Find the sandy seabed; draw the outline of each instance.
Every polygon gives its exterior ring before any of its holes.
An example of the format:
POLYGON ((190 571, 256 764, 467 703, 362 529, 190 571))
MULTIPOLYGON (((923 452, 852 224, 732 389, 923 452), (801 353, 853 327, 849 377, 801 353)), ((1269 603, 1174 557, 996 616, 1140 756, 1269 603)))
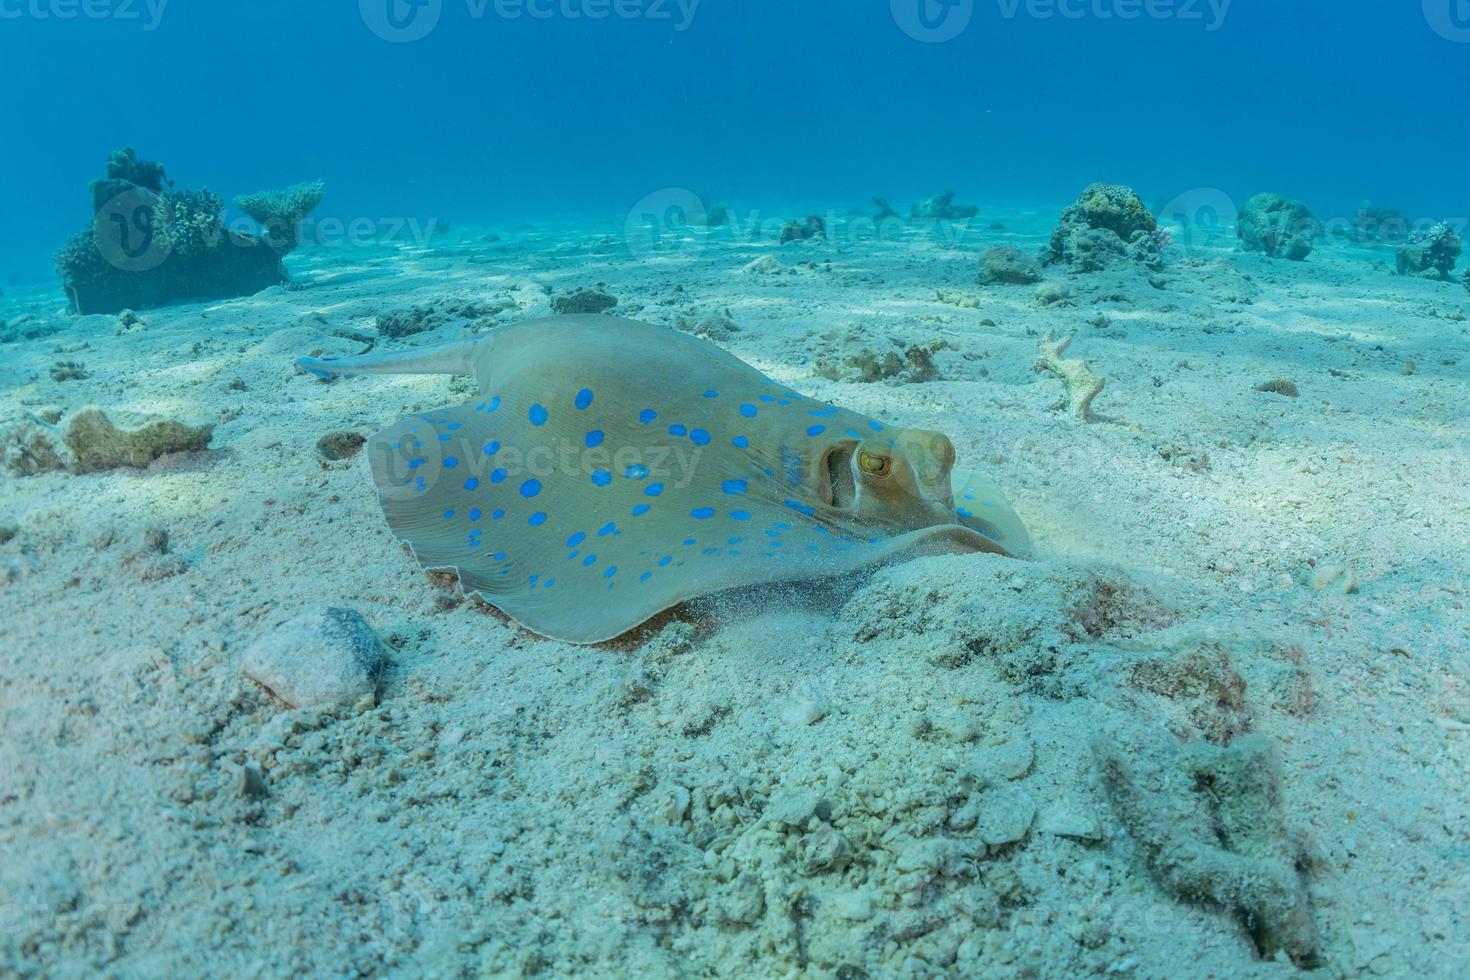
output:
POLYGON ((1174 249, 1166 271, 1048 272, 1044 285, 977 285, 976 254, 990 245, 1039 246, 1057 211, 991 213, 972 230, 913 227, 897 238, 777 245, 701 237, 653 254, 624 246, 621 224, 455 231, 424 244, 302 250, 290 262, 299 289, 141 313, 141 324, 63 314, 58 292, 11 291, 0 303, 0 432, 34 436, 90 404, 121 421, 158 416, 217 426, 209 452, 166 456, 145 470, 0 476, 0 975, 1025 976, 1463 976, 1470 972, 1470 337, 1461 285, 1395 277, 1390 255, 1328 241, 1303 264, 1238 253, 1226 241, 1174 249), (418 569, 386 528, 362 459, 324 461, 316 442, 338 429, 369 434, 410 412, 464 400, 467 382, 440 377, 368 377, 324 383, 295 370, 294 356, 425 345, 550 312, 553 296, 601 283, 620 300, 614 313, 700 332, 791 388, 903 425, 939 430, 1011 495, 1038 548, 1030 563, 984 555, 923 558, 836 581, 736 592, 688 605, 617 643, 585 649, 537 638, 418 569), (322 605, 357 609, 391 651, 376 697, 345 708, 291 710, 241 673, 241 651, 285 619, 322 605), (1059 410, 1062 382, 1034 368, 1045 332, 1076 335, 1070 352, 1108 380, 1088 423, 1059 410), (378 338, 380 317, 424 304, 471 311, 404 340, 378 338), (841 378, 892 353, 901 373, 873 383, 841 378), (1257 387, 1289 380, 1296 397, 1257 387))

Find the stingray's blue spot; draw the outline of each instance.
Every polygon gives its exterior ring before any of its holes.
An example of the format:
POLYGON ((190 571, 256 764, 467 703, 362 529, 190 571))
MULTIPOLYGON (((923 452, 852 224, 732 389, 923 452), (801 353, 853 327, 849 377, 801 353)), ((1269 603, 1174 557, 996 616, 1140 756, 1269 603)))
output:
POLYGON ((496 411, 502 402, 502 398, 497 395, 492 398, 486 409, 487 412, 492 412, 496 411))
POLYGON ((697 542, 695 538, 690 537, 683 540, 683 544, 687 546, 693 545, 697 542))
POLYGON ((531 526, 540 526, 546 523, 547 519, 547 514, 544 512, 537 512, 528 519, 528 524, 531 526))
POLYGON ((652 572, 645 571, 639 575, 639 581, 648 581, 652 576, 652 572))
POLYGON ((847 435, 855 439, 861 439, 862 435, 856 430, 852 428, 849 428, 845 431, 847 435))
POLYGON ((706 399, 717 398, 720 394, 714 390, 708 390, 704 392, 703 397, 708 398, 706 399))
POLYGON ((731 439, 731 444, 737 448, 749 448, 749 438, 743 435, 739 435, 731 439))
POLYGON ((710 434, 705 430, 698 428, 691 430, 689 435, 692 442, 699 446, 707 445, 711 440, 710 434))
POLYGON ((661 495, 664 492, 665 486, 662 482, 650 484, 645 488, 644 493, 649 496, 656 497, 661 495))
POLYGON ((591 405, 594 397, 593 392, 589 389, 583 388, 576 395, 574 401, 575 407, 580 410, 585 410, 591 405))
POLYGON ((496 552, 492 557, 493 560, 500 561, 506 559, 506 553, 502 551, 500 552, 496 552))
POLYGON ((616 526, 615 522, 609 522, 597 531, 597 536, 605 536, 616 531, 616 526))
POLYGON ((579 553, 577 550, 574 549, 569 552, 568 559, 574 559, 578 557, 579 553))
POLYGON ((649 475, 649 471, 647 467, 642 465, 634 465, 627 468, 625 475, 626 479, 639 480, 644 479, 649 475))
POLYGON ((545 424, 549 417, 546 409, 538 403, 532 406, 528 413, 528 418, 532 425, 540 427, 545 424))
POLYGON ((480 520, 482 513, 479 508, 473 508, 468 515, 470 521, 476 521, 480 520))
POLYGON ((519 489, 520 495, 527 499, 533 498, 540 494, 542 489, 542 485, 539 480, 533 479, 529 479, 522 484, 519 489))
POLYGON ((727 539, 727 543, 731 545, 737 545, 743 542, 743 538, 738 536, 733 536, 727 539))
POLYGON ((750 512, 743 510, 737 510, 730 512, 729 516, 732 520, 741 521, 749 520, 751 516, 750 512))
POLYGON ((749 418, 755 417, 757 413, 757 409, 755 405, 748 403, 744 403, 739 406, 739 413, 743 416, 749 418))
POLYGON ((421 467, 425 464, 425 460, 421 458, 409 461, 408 468, 411 470, 417 469, 421 467))
POLYGON ((414 444, 414 448, 422 448, 424 444, 421 440, 415 440, 414 444))
POLYGON ((982 500, 982 507, 990 508, 994 506, 994 501, 982 500))
POLYGON ((447 429, 451 431, 457 430, 462 427, 462 423, 458 422, 454 422, 447 425, 447 429))
POLYGON ((789 406, 792 402, 788 399, 782 398, 784 399, 778 399, 777 404, 780 406, 789 406))
POLYGON ((610 566, 603 574, 603 578, 610 578, 617 574, 618 568, 617 566, 610 566))
POLYGON ((869 424, 870 428, 874 431, 882 431, 884 427, 882 424, 876 421, 870 421, 869 424))
POLYGON ((658 562, 658 566, 662 567, 666 566, 672 562, 672 556, 666 555, 658 562))
POLYGON ((450 456, 445 458, 442 464, 445 469, 454 469, 459 465, 459 461, 457 457, 450 456))
POLYGON ((483 454, 487 456, 493 456, 500 450, 501 444, 497 440, 493 440, 486 443, 482 450, 483 454))
POLYGON ((759 396, 759 401, 770 403, 776 400, 774 396, 767 394, 763 394, 759 396))
POLYGON ((820 424, 815 424, 808 427, 806 431, 809 437, 814 437, 822 434, 825 430, 825 426, 820 424))
POLYGON ((479 487, 480 483, 478 478, 471 477, 465 481, 464 486, 465 491, 474 491, 479 487))
POLYGON ((707 520, 715 516, 715 509, 708 507, 695 508, 691 512, 691 516, 699 520, 707 520))
POLYGON ((446 510, 443 514, 444 519, 448 520, 454 517, 456 512, 452 509, 446 510))
POLYGON ((591 480, 597 487, 606 486, 612 481, 612 476, 610 472, 604 469, 597 469, 591 475, 591 480))
POLYGON ((636 517, 641 516, 649 511, 651 505, 640 503, 632 508, 632 515, 636 517))
POLYGON ((566 546, 569 548, 575 547, 586 539, 586 534, 580 531, 571 535, 566 542, 566 546))
POLYGON ((657 418, 657 413, 650 408, 644 408, 639 414, 639 421, 644 424, 647 424, 657 418))
POLYGON ((490 477, 492 484, 498 484, 504 481, 508 475, 508 471, 504 468, 498 468, 491 473, 490 477))
POLYGON ((448 434, 442 434, 437 438, 442 442, 447 442, 451 440, 452 436, 448 434))
POLYGON ((500 520, 504 517, 506 512, 502 509, 497 509, 492 512, 492 519, 496 520, 500 520))
POLYGON ((748 489, 747 481, 740 479, 730 479, 722 482, 721 487, 724 493, 733 495, 746 493, 748 489))
MULTIPOLYGON (((812 516, 815 510, 810 506, 793 499, 789 499, 784 502, 787 507, 807 516, 812 516)), ((825 530, 819 527, 818 530, 825 530)))
POLYGON ((973 516, 972 512, 966 508, 960 506, 956 511, 960 516, 968 518, 973 516))
POLYGON ((588 567, 595 563, 598 557, 594 554, 586 556, 582 563, 584 567, 588 567))
POLYGON ((668 433, 677 437, 682 437, 686 435, 688 430, 686 426, 680 423, 673 423, 668 428, 668 433))
POLYGON ((791 525, 784 522, 776 522, 773 526, 778 529, 783 530, 791 530, 791 525))
POLYGON ((594 448, 602 444, 605 439, 605 433, 601 430, 591 430, 586 434, 585 441, 585 445, 589 448, 594 448))
POLYGON ((706 555, 711 555, 719 553, 719 549, 714 547, 710 547, 704 549, 702 553, 706 555))
POLYGON ((779 537, 781 532, 777 530, 768 529, 764 533, 767 537, 775 538, 779 537))
POLYGON ((549 589, 555 585, 555 579, 549 579, 543 584, 543 588, 549 589))
POLYGON ((534 586, 537 582, 540 576, 536 575, 531 575, 529 578, 528 583, 530 586, 534 586))

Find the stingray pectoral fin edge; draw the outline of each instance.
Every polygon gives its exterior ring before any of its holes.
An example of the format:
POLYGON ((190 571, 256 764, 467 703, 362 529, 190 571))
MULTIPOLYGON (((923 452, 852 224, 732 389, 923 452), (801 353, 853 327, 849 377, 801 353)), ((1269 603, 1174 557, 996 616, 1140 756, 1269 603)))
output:
POLYGON ((579 645, 593 645, 612 641, 635 629, 661 613, 689 601, 712 595, 776 582, 817 580, 842 576, 887 563, 940 555, 988 553, 1014 557, 993 539, 961 525, 937 525, 886 539, 863 549, 779 571, 769 567, 745 582, 733 582, 713 591, 696 586, 651 605, 622 605, 617 601, 587 603, 583 615, 568 623, 565 616, 538 615, 542 611, 527 603, 524 595, 507 596, 495 590, 493 580, 483 580, 455 565, 426 560, 412 541, 402 535, 397 535, 425 571, 454 572, 465 595, 476 595, 525 629, 544 638, 579 645))

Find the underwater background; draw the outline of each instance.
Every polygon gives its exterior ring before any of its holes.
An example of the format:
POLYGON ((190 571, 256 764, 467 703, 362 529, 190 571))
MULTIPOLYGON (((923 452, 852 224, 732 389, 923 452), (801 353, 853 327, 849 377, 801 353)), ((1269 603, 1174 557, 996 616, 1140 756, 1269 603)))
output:
POLYGON ((110 148, 136 144, 182 183, 230 194, 316 177, 329 180, 331 215, 434 218, 451 223, 621 215, 653 190, 684 186, 744 210, 926 195, 943 186, 1002 205, 1062 205, 1091 179, 1130 183, 1155 207, 1196 188, 1220 188, 1238 204, 1264 186, 1303 200, 1320 215, 1352 216, 1362 201, 1389 201, 1412 217, 1465 215, 1465 133, 1455 101, 1468 76, 1470 21, 1458 0, 1412 2, 1203 0, 897 0, 854 4, 837 0, 625 0, 624 6, 574 0, 369 0, 333 3, 94 0, 95 11, 64 0, 8 0, 0 25, 0 53, 6 77, 1 175, 12 191, 0 270, 46 276, 50 251, 87 216, 84 189, 110 148))
POLYGON ((0 0, 0 173, 7 191, 0 249, 0 977, 221 976, 1240 978, 1470 977, 1470 272, 1466 268, 1470 0, 250 0, 0 0))

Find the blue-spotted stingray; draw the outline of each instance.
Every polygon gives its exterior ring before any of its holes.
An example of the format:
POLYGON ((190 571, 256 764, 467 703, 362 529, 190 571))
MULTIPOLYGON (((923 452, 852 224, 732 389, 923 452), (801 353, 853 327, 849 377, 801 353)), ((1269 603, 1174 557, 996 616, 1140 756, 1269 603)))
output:
POLYGON ((472 374, 479 392, 465 404, 413 415, 377 433, 368 443, 372 472, 388 523, 425 569, 455 570, 462 585, 535 633, 576 644, 613 639, 677 603, 732 588, 845 574, 900 555, 988 551, 1024 558, 1031 548, 1023 524, 996 487, 976 474, 952 470, 956 451, 939 432, 903 428, 802 396, 714 345, 665 327, 606 316, 561 316, 510 324, 475 339, 411 351, 297 361, 303 369, 322 377, 370 373, 472 374))

